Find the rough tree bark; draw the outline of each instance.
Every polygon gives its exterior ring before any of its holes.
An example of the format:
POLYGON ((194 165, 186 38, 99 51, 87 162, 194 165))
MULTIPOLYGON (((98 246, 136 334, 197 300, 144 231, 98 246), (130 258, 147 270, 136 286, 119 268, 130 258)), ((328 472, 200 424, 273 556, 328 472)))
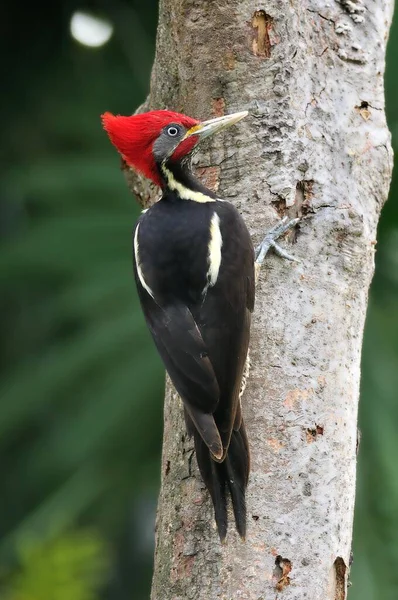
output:
MULTIPOLYGON (((284 242, 302 263, 287 263, 272 255, 267 259, 258 284, 251 342, 251 376, 242 402, 251 446, 252 468, 248 492, 248 535, 245 543, 239 540, 231 525, 226 544, 221 547, 215 529, 210 501, 198 474, 191 441, 185 435, 181 401, 167 382, 161 490, 158 511, 152 600, 257 600, 270 599, 343 600, 347 595, 354 501, 361 344, 369 285, 373 272, 377 220, 388 192, 392 159, 389 133, 385 122, 383 79, 386 40, 392 12, 392 0, 305 0, 301 2, 270 0, 262 6, 250 0, 164 0, 160 2, 159 27, 150 96, 145 108, 171 108, 203 119, 248 108, 250 117, 208 145, 199 157, 197 171, 224 198, 231 200, 239 208, 256 242, 283 215, 303 217, 300 226, 284 242)), ((154 200, 154 191, 128 173, 130 183, 144 205, 154 200)))

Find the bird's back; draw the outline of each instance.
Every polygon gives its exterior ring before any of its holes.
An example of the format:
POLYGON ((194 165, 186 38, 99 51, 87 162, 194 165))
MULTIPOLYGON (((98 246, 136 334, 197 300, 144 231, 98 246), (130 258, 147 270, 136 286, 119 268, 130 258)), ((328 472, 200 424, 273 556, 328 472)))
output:
POLYGON ((135 233, 135 269, 138 291, 145 316, 157 347, 172 380, 184 403, 187 426, 190 433, 194 435, 199 468, 213 499, 220 536, 224 538, 226 531, 226 488, 230 488, 237 526, 241 536, 245 531, 245 509, 244 492, 247 482, 249 466, 249 451, 240 408, 240 391, 249 342, 251 314, 254 302, 254 252, 249 233, 237 210, 229 203, 221 201, 201 203, 167 197, 158 202, 140 218, 135 233))

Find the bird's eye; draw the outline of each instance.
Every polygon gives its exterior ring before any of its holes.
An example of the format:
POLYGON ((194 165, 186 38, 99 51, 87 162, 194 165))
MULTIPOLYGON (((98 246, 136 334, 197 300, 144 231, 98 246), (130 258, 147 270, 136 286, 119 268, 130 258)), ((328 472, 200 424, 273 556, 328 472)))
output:
POLYGON ((169 126, 171 127, 168 127, 167 132, 169 136, 173 137, 177 136, 179 132, 177 128, 178 127, 173 126, 169 126))

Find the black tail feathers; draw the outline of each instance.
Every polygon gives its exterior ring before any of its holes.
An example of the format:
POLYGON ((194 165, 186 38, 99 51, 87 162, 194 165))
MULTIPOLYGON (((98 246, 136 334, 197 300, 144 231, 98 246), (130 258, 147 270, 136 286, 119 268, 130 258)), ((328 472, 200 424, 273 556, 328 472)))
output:
POLYGON ((243 420, 238 431, 233 430, 227 454, 223 462, 217 462, 212 459, 210 451, 198 433, 194 431, 195 445, 198 465, 205 484, 211 496, 214 507, 216 524, 221 542, 225 539, 228 525, 227 506, 228 492, 231 497, 237 532, 244 539, 246 534, 246 511, 245 492, 247 485, 249 473, 249 449, 243 420))

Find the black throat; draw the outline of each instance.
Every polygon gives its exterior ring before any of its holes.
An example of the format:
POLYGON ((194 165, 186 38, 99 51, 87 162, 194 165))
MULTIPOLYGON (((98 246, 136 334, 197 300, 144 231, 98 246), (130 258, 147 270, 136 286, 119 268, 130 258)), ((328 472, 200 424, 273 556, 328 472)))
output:
MULTIPOLYGON (((210 201, 217 199, 217 195, 196 179, 191 170, 191 162, 189 156, 180 161, 173 161, 169 159, 157 164, 162 181, 164 185, 162 186, 164 195, 170 192, 175 195, 184 199, 190 199, 194 200, 199 197, 198 194, 202 195, 210 201)), ((205 199, 200 201, 206 201, 205 199)))

